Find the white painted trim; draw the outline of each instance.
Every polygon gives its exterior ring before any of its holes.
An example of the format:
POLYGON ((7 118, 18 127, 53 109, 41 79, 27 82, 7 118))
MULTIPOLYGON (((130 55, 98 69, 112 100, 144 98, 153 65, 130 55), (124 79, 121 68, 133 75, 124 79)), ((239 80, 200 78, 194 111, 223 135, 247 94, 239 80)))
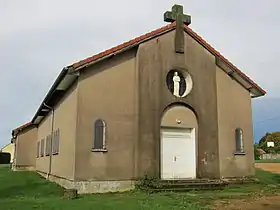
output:
POLYGON ((181 97, 186 97, 191 91, 193 87, 193 82, 191 77, 190 74, 185 71, 182 72, 185 78, 186 85, 186 89, 184 93, 181 97))

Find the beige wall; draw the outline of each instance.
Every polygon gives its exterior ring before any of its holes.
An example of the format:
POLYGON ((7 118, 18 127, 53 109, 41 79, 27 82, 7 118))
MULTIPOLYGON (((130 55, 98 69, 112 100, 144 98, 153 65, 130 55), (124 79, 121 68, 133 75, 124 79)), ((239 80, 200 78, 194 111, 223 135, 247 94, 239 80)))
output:
POLYGON ((81 74, 79 80, 79 89, 78 96, 79 100, 78 109, 78 118, 76 155, 75 176, 76 180, 120 180, 131 179, 134 175, 134 143, 137 136, 135 132, 136 121, 135 112, 136 83, 135 64, 135 51, 130 51, 122 54, 123 55, 113 57, 95 65, 85 70, 81 70, 81 74), (107 152, 92 152, 91 149, 93 144, 94 126, 94 121, 99 118, 103 119, 106 124, 106 144, 107 152))
POLYGON ((251 104, 251 98, 249 92, 245 89, 239 84, 228 76, 224 71, 217 67, 217 71, 216 75, 217 79, 218 121, 219 125, 219 143, 220 165, 220 172, 222 177, 228 177, 247 176, 254 175, 253 139, 252 121, 251 104), (235 155, 236 144, 235 141, 235 130, 238 126, 243 129, 244 141, 244 145, 245 155, 235 155))
POLYGON ((16 167, 35 167, 36 159, 36 146, 37 132, 37 128, 33 127, 34 128, 27 129, 24 131, 18 134, 16 139, 15 156, 15 163, 16 167))
MULTIPOLYGON (((67 178, 71 180, 74 179, 75 150, 76 132, 77 106, 77 82, 70 87, 70 88, 65 95, 58 105, 54 108, 54 131, 59 128, 60 132, 59 149, 59 154, 52 156, 52 162, 51 173, 59 177, 67 178)), ((51 134, 52 117, 51 112, 40 124, 38 127, 38 133, 37 142, 43 138, 47 139, 46 138, 47 135, 51 134)), ((50 157, 48 156, 36 158, 36 170, 43 172, 48 173, 50 157)), ((46 146, 46 139, 45 144, 46 146)))
POLYGON ((2 152, 10 153, 11 157, 11 161, 10 162, 12 163, 14 159, 15 144, 11 143, 7 145, 2 148, 1 151, 2 152))
POLYGON ((174 105, 169 107, 168 107, 163 114, 163 116, 161 122, 161 127, 165 127, 182 128, 195 128, 197 131, 198 127, 197 120, 195 115, 193 111, 189 108, 185 106, 181 105, 174 105), (180 120, 180 123, 177 122, 177 120, 180 120))

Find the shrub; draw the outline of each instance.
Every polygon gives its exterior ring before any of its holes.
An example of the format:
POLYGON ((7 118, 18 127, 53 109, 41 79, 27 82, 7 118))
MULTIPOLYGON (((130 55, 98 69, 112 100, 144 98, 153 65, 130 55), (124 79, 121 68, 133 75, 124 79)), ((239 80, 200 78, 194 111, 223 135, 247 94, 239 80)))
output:
POLYGON ((10 164, 11 158, 11 154, 9 153, 4 152, 0 152, 0 164, 10 164))

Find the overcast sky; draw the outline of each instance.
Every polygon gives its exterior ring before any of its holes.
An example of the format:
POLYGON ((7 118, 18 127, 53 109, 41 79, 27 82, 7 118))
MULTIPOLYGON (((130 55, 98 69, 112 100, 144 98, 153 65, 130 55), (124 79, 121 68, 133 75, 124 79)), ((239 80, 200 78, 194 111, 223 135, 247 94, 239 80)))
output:
POLYGON ((10 134, 12 129, 30 120, 34 116, 35 112, 57 76, 63 67, 84 58, 160 27, 166 24, 163 20, 163 13, 171 8, 174 3, 184 5, 184 12, 192 16, 192 24, 189 26, 204 38, 258 84, 268 91, 267 97, 279 97, 280 85, 279 78, 280 74, 279 59, 280 16, 279 12, 280 0, 190 0, 180 0, 176 1, 170 0, 104 0, 100 1, 90 0, 0 0, 0 59, 1 63, 0 92, 0 147, 10 141, 10 134))

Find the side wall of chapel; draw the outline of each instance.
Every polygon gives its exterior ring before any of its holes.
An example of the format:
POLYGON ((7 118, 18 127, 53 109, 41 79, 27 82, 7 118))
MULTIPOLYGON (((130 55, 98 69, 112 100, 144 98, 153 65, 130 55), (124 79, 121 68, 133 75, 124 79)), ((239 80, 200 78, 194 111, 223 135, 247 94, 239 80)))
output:
POLYGON ((135 56, 135 50, 133 49, 100 62, 86 69, 81 69, 80 74, 78 88, 78 104, 77 133, 75 173, 75 178, 77 181, 90 180, 132 180, 135 176, 135 144, 137 137, 137 94, 137 86, 138 80, 135 68, 136 63, 135 56), (94 138, 94 122, 100 118, 105 124, 104 149, 100 151, 93 150, 94 138))
POLYGON ((254 159, 253 133, 251 99, 249 91, 248 91, 238 83, 227 75, 224 71, 217 66, 216 75, 217 80, 218 110, 219 138, 220 169, 221 177, 235 177, 252 176, 255 174, 254 159), (243 130, 244 149, 244 154, 237 153, 235 134, 235 129, 240 128, 243 130))
MULTIPOLYGON (((66 93, 60 101, 54 108, 54 114, 53 131, 57 131, 59 128, 59 150, 57 154, 52 155, 51 165, 51 169, 50 174, 60 178, 64 178, 70 180, 74 180, 75 151, 76 141, 77 112, 77 81, 66 92, 66 93)), ((49 173, 50 157, 46 155, 46 140, 47 136, 51 134, 52 130, 52 113, 50 112, 43 120, 39 125, 38 128, 37 142, 40 142, 44 141, 44 156, 36 158, 36 170, 41 173, 45 174, 49 173)))

